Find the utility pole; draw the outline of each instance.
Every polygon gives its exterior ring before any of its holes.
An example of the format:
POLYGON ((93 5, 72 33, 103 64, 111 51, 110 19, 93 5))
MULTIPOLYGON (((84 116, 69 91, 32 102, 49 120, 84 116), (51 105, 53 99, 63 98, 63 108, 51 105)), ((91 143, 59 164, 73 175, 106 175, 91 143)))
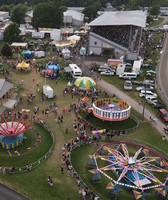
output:
POLYGON ((142 116, 142 121, 144 121, 145 108, 146 100, 146 85, 145 87, 145 95, 143 103, 143 107, 142 116))

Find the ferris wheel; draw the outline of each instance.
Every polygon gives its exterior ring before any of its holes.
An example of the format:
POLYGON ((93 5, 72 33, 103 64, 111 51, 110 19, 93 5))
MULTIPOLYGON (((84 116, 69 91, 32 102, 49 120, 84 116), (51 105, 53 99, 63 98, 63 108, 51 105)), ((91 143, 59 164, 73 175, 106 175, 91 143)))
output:
POLYGON ((94 161, 95 168, 89 171, 94 174, 98 173, 103 175, 109 179, 111 185, 118 185, 138 190, 143 191, 153 188, 157 188, 165 186, 167 183, 166 175, 168 175, 168 165, 165 159, 161 155, 149 148, 142 145, 126 142, 112 142, 114 143, 105 144, 100 147, 96 152, 96 153, 89 157, 94 161), (158 175, 162 173, 162 176, 158 175))

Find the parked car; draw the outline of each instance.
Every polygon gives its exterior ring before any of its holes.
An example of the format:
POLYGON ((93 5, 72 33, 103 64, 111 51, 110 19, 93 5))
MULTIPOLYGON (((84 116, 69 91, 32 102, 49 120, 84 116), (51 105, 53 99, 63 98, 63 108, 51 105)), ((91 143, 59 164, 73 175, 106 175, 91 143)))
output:
POLYGON ((155 108, 163 108, 163 105, 161 103, 157 101, 158 102, 155 102, 151 105, 155 108))
POLYGON ((145 97, 147 103, 152 105, 157 102, 158 102, 158 101, 155 96, 149 96, 145 97))
POLYGON ((110 76, 114 75, 114 72, 110 70, 102 72, 99 74, 103 75, 110 76))
POLYGON ((125 81, 124 85, 124 89, 127 90, 132 90, 133 86, 132 87, 132 82, 127 80, 128 81, 125 81))
POLYGON ((160 117, 166 122, 168 122, 168 111, 167 110, 162 108, 163 109, 159 109, 159 117, 160 117))
POLYGON ((141 90, 140 94, 138 95, 141 97, 154 96, 156 98, 157 98, 157 94, 152 92, 153 91, 147 90, 141 90))
POLYGON ((144 85, 146 86, 142 86, 136 87, 136 91, 137 91, 146 90, 144 89, 149 90, 153 90, 155 88, 149 85, 144 85))
POLYGON ((151 68, 152 66, 152 64, 150 63, 145 63, 147 64, 143 64, 142 67, 147 68, 151 68))
POLYGON ((155 84, 154 80, 144 80, 143 83, 143 85, 147 85, 154 86, 155 84))
POLYGON ((124 72, 123 74, 119 74, 119 78, 128 79, 136 79, 137 77, 137 73, 129 72, 124 72))

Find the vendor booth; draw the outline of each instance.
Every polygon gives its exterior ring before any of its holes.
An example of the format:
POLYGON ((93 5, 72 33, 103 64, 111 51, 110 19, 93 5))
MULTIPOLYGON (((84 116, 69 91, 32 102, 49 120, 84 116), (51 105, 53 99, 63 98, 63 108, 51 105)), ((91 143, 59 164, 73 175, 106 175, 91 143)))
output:
POLYGON ((21 54, 24 58, 29 59, 33 58, 32 57, 32 52, 28 50, 23 50, 21 54))
POLYGON ((25 70, 25 71, 30 70, 30 64, 27 64, 27 63, 23 61, 17 65, 16 68, 16 69, 25 70))
POLYGON ((45 77, 53 79, 56 78, 58 78, 59 74, 59 70, 60 70, 59 64, 56 64, 52 62, 48 62, 50 63, 46 64, 44 72, 45 72, 45 77))
POLYGON ((62 57, 65 59, 69 59, 70 57, 71 52, 70 51, 68 48, 64 48, 62 51, 62 57))
POLYGON ((53 98, 54 97, 54 93, 52 88, 48 85, 43 85, 43 94, 48 98, 53 98))

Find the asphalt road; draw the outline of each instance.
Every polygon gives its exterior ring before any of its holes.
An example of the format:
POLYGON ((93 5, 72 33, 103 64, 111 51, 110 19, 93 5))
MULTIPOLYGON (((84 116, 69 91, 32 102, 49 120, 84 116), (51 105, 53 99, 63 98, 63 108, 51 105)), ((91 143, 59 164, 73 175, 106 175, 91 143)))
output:
MULTIPOLYGON (((130 97, 129 94, 130 93, 123 92, 117 88, 117 87, 113 85, 108 83, 102 79, 97 82, 97 85, 103 89, 105 91, 111 96, 115 94, 118 97, 125 100, 127 102, 137 111, 141 114, 143 113, 143 105, 139 105, 139 102, 138 102, 130 97)), ((144 110, 144 118, 150 122, 150 117, 151 117, 157 121, 157 125, 153 123, 151 123, 152 127, 153 125, 161 135, 166 137, 168 141, 168 135, 164 133, 164 129, 165 125, 160 119, 161 118, 158 118, 151 112, 146 108, 144 110)), ((91 61, 85 61, 84 66, 84 71, 85 75, 91 76, 91 77, 95 78, 97 75, 93 72, 91 72, 89 68, 89 64, 92 62, 96 62, 93 60, 91 61)), ((103 62, 98 62, 96 63, 100 64, 103 62)))
POLYGON ((166 33, 166 37, 164 43, 164 44, 160 58, 160 60, 159 64, 157 68, 157 84, 156 86, 160 96, 162 100, 166 105, 167 109, 168 107, 168 57, 167 59, 168 55, 168 33, 166 33))
POLYGON ((28 198, 23 196, 15 191, 9 188, 4 185, 0 184, 0 200, 28 200, 28 198))

